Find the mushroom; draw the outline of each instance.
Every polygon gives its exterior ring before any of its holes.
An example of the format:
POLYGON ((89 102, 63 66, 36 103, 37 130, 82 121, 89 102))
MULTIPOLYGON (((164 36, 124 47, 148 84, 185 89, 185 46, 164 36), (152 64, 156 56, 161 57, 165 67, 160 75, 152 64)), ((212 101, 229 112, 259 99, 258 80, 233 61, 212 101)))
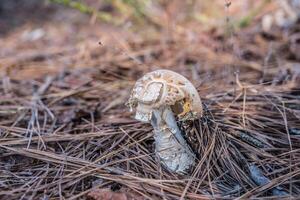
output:
POLYGON ((185 174, 194 165, 196 156, 195 155, 188 144, 185 140, 176 122, 176 118, 180 121, 194 120, 201 117, 203 112, 202 104, 198 93, 196 89, 189 80, 179 74, 169 70, 158 70, 146 74, 136 82, 129 99, 127 103, 131 111, 136 110, 135 119, 152 124, 154 130, 155 148, 156 155, 160 158, 160 162, 170 171, 180 174, 185 174))

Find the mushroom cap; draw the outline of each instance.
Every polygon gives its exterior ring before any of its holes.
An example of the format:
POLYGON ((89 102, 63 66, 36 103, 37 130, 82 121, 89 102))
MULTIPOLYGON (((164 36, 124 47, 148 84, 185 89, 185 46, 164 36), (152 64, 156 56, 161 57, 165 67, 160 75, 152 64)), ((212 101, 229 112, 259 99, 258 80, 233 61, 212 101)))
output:
POLYGON ((202 104, 198 93, 196 89, 190 81, 183 76, 175 72, 168 70, 158 70, 146 74, 136 82, 129 99, 127 103, 131 110, 134 108, 136 109, 136 114, 135 118, 140 121, 149 122, 151 121, 152 113, 153 109, 159 109, 166 106, 170 106, 173 112, 182 120, 193 119, 201 117, 203 112, 202 108, 202 104))

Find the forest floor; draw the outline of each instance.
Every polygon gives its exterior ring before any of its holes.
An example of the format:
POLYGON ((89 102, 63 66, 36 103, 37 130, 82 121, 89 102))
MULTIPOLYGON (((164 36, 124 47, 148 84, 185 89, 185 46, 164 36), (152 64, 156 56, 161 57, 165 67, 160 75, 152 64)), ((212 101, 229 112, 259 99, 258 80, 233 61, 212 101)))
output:
MULTIPOLYGON (((0 20, 0 72, 2 80, 0 85, 0 197, 15 199, 87 198, 96 199, 175 199, 180 198, 203 199, 222 196, 225 187, 229 196, 257 197, 265 194, 273 186, 282 184, 285 189, 288 178, 299 177, 299 139, 300 95, 299 87, 300 63, 300 23, 285 30, 276 27, 270 32, 263 32, 259 23, 237 31, 227 33, 216 28, 205 30, 193 23, 170 29, 129 31, 125 28, 94 22, 90 17, 73 10, 54 6, 40 7, 37 13, 29 13, 21 9, 17 11, 14 22, 3 14, 0 20), (204 102, 209 105, 211 99, 224 98, 223 104, 218 105, 225 110, 235 106, 238 113, 231 112, 228 116, 222 114, 224 123, 234 116, 238 122, 231 124, 234 128, 239 124, 239 128, 255 117, 245 111, 243 96, 249 95, 249 107, 263 104, 264 100, 255 96, 251 97, 251 93, 278 94, 284 93, 293 96, 293 108, 289 107, 296 117, 288 121, 284 116, 280 122, 285 123, 295 148, 286 152, 294 152, 294 161, 289 160, 288 172, 269 173, 269 177, 277 178, 275 184, 269 184, 264 188, 252 183, 240 189, 229 186, 219 186, 215 180, 202 176, 194 182, 191 177, 179 177, 161 168, 155 157, 153 150, 152 126, 133 120, 133 115, 125 105, 135 81, 147 72, 162 68, 175 71, 189 78, 194 84, 204 102), (296 173, 291 176, 291 170, 296 173), (231 94, 225 97, 226 92, 231 94), (32 19, 27 21, 23 18, 32 19)), ((270 123, 276 124, 277 117, 268 116, 270 123)), ((299 194, 299 187, 290 187, 290 191, 299 194)), ((287 183, 299 184, 299 180, 287 183)), ((232 135, 227 138, 236 137, 232 135)))

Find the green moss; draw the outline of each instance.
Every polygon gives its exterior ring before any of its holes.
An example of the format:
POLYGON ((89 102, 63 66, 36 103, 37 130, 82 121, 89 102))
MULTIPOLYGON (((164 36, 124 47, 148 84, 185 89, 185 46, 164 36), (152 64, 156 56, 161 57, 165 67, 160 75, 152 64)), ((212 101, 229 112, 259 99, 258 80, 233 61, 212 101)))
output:
POLYGON ((49 0, 50 2, 60 4, 77 10, 83 13, 88 14, 96 14, 97 18, 105 22, 114 22, 113 18, 112 17, 109 13, 103 12, 98 11, 93 8, 88 6, 83 3, 77 1, 67 0, 49 0))

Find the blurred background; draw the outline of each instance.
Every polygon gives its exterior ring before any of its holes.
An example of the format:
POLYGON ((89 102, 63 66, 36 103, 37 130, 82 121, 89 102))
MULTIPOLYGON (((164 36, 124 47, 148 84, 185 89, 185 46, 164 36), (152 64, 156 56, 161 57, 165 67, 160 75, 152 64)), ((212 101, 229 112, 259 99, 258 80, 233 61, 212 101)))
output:
MULTIPOLYGON (((124 54, 129 58, 134 48, 142 48, 131 46, 130 42, 143 42, 142 46, 147 46, 147 40, 149 44, 158 43, 165 44, 172 41, 177 43, 176 47, 181 49, 189 45, 193 46, 190 51, 194 51, 193 48, 198 48, 199 54, 204 55, 197 58, 196 63, 210 61, 214 64, 249 65, 253 68, 262 68, 251 61, 260 61, 260 64, 274 66, 275 62, 266 63, 266 56, 282 54, 282 48, 289 50, 283 56, 291 60, 299 59, 299 25, 297 25, 299 14, 299 0, 286 0, 278 1, 264 0, 222 1, 218 0, 204 1, 191 0, 183 1, 177 0, 171 1, 161 0, 157 1, 149 0, 44 0, 1 0, 0 5, 0 62, 2 74, 14 73, 14 78, 28 78, 39 77, 45 73, 52 73, 67 67, 81 67, 100 66, 104 48, 111 51, 111 55, 124 54), (277 47, 279 52, 269 51, 277 47), (249 63, 240 63, 243 58, 249 63), (217 59, 220 54, 223 59, 217 59), (40 64, 44 65, 42 70, 40 64), (39 63, 39 68, 35 65, 39 63)), ((148 61, 144 59, 140 60, 134 58, 135 62, 143 61, 146 65, 155 63, 149 62, 150 55, 148 61)), ((160 67, 170 67, 171 63, 167 64, 159 60, 160 67)))

